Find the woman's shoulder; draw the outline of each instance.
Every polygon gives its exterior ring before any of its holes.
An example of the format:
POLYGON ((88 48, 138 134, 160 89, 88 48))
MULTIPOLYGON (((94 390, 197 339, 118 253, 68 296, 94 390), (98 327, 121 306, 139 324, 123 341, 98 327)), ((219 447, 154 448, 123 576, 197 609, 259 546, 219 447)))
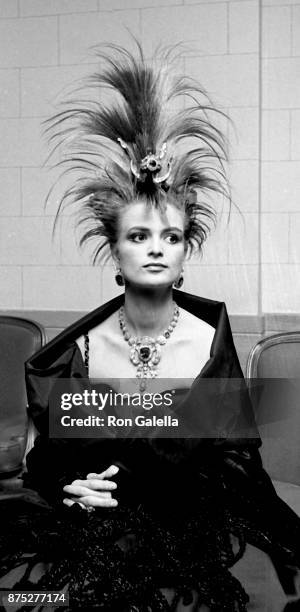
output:
POLYGON ((96 328, 103 321, 109 318, 111 314, 115 312, 120 307, 125 297, 121 295, 107 302, 78 320, 64 330, 32 356, 27 362, 27 367, 32 368, 44 368, 49 366, 59 359, 64 358, 65 354, 68 354, 76 349, 78 338, 82 337, 92 329, 96 328))
POLYGON ((86 332, 77 337, 75 341, 81 352, 82 356, 84 356, 87 343, 86 338, 88 334, 88 346, 101 346, 102 348, 112 344, 118 343, 119 338, 118 311, 115 311, 102 321, 97 320, 95 325, 90 327, 90 329, 86 332))
POLYGON ((200 317, 196 316, 190 312, 180 307, 180 315, 183 323, 187 331, 192 335, 199 332, 203 336, 212 337, 215 332, 215 327, 200 317))

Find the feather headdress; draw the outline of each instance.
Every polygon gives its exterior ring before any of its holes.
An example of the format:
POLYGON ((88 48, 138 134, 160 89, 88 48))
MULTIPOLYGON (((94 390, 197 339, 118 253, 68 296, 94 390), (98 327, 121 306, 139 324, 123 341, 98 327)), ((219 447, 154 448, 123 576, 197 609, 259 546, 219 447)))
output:
POLYGON ((81 176, 63 195, 60 201, 58 213, 67 202, 80 203, 81 220, 90 224, 81 239, 81 244, 94 237, 99 237, 94 256, 94 262, 107 244, 113 244, 116 239, 116 218, 122 207, 140 199, 158 207, 164 207, 168 201, 186 211, 186 239, 191 251, 197 246, 200 250, 209 228, 208 220, 214 220, 214 208, 202 197, 212 192, 220 193, 230 199, 229 190, 223 163, 226 158, 225 140, 221 132, 210 119, 212 113, 220 113, 211 104, 206 94, 197 82, 174 72, 175 47, 157 53, 152 63, 146 61, 141 46, 137 43, 137 56, 120 47, 109 44, 109 51, 95 50, 101 59, 101 69, 91 76, 85 84, 90 86, 91 100, 70 99, 63 110, 47 121, 47 130, 54 145, 54 150, 62 145, 67 149, 60 164, 66 165, 63 174, 74 170, 79 171, 81 176), (101 102, 101 94, 108 89, 110 95, 107 103, 101 102))

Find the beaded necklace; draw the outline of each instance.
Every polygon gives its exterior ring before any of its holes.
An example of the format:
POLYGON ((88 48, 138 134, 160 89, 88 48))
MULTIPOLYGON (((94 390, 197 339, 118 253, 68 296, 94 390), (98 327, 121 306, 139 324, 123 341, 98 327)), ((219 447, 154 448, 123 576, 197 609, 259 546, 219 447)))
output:
POLYGON ((136 377, 140 379, 139 387, 141 392, 145 391, 147 385, 146 378, 153 378, 157 376, 157 366, 161 359, 161 346, 165 344, 170 336, 173 332, 177 324, 179 316, 179 308, 174 301, 174 309, 172 319, 166 330, 156 338, 148 336, 138 337, 130 334, 126 323, 124 307, 122 306, 119 311, 119 324, 125 340, 129 344, 130 348, 129 354, 130 360, 137 369, 136 377))

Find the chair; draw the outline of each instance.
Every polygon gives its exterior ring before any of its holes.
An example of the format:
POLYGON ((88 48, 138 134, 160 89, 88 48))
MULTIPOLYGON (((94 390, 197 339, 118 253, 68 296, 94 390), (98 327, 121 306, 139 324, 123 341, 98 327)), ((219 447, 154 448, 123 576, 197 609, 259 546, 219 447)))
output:
POLYGON ((24 366, 25 361, 44 344, 46 339, 43 327, 37 323, 23 318, 8 316, 0 316, 0 478, 11 476, 22 469, 22 463, 26 447, 28 423, 27 412, 27 403, 24 366))
POLYGON ((294 332, 278 333, 260 340, 252 349, 247 360, 246 374, 249 384, 250 394, 256 407, 256 415, 259 431, 263 442, 261 453, 265 469, 271 477, 278 494, 300 515, 300 370, 300 331, 294 332))

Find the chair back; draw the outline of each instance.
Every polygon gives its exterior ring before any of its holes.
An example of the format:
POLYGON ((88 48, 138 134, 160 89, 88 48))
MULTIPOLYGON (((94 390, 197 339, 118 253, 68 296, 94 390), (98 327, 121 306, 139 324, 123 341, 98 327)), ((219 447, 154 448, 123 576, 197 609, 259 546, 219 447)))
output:
POLYGON ((27 433, 27 398, 26 393, 24 363, 33 354, 45 343, 45 333, 43 327, 35 322, 23 318, 8 316, 0 316, 0 476, 16 471, 21 468, 26 445, 27 433))
POLYGON ((277 333, 258 342, 251 351, 248 358, 246 372, 251 396, 257 398, 254 402, 259 430, 263 444, 261 451, 264 467, 273 479, 300 485, 300 331, 295 332, 277 333), (257 379, 261 379, 261 384, 257 379))

